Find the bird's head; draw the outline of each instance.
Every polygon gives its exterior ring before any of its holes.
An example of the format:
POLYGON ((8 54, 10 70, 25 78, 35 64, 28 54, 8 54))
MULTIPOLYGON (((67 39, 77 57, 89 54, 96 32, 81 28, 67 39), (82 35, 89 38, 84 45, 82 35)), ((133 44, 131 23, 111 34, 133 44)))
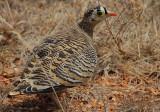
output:
POLYGON ((90 37, 93 37, 93 30, 96 25, 106 18, 112 16, 116 16, 118 15, 114 13, 109 11, 104 7, 100 6, 97 6, 97 7, 90 9, 87 11, 86 12, 84 15, 84 16, 82 20, 79 24, 80 28, 84 30, 90 37))
POLYGON ((106 18, 112 16, 117 16, 117 14, 116 14, 112 12, 111 12, 104 7, 100 6, 97 6, 97 7, 90 9, 87 11, 86 12, 84 15, 83 20, 86 22, 96 25, 97 24, 106 18))

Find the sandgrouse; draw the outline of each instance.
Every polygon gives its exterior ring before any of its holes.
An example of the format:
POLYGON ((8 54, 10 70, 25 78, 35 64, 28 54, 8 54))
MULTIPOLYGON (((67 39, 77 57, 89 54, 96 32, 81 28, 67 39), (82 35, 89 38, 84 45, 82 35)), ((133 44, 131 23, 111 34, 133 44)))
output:
POLYGON ((48 93, 53 92, 53 87, 55 91, 59 91, 64 89, 66 88, 70 88, 82 83, 87 82, 93 75, 96 64, 97 57, 96 50, 94 49, 92 40, 93 36, 93 30, 96 25, 100 22, 106 18, 110 16, 118 16, 114 13, 109 11, 104 7, 100 6, 97 6, 97 7, 90 9, 85 13, 83 18, 81 22, 77 25, 73 25, 62 30, 52 35, 45 38, 39 45, 34 48, 30 56, 29 57, 25 67, 21 75, 20 79, 21 79, 19 84, 11 93, 10 91, 10 95, 27 94, 31 94, 48 93))

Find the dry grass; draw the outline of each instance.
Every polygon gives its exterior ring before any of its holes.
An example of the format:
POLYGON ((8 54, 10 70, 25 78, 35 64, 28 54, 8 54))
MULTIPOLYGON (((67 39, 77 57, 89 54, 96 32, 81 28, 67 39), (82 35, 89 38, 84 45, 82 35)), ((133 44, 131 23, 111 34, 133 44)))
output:
MULTIPOLYGON (((96 70, 96 74, 104 75, 101 77, 96 75, 88 84, 88 86, 81 86, 70 89, 68 91, 71 95, 63 95, 59 97, 65 111, 73 112, 90 111, 90 112, 97 111, 101 112, 104 111, 124 111, 128 112, 137 111, 148 111, 146 112, 155 111, 160 111, 160 96, 160 40, 160 3, 155 0, 147 0, 143 1, 137 0, 124 0, 123 2, 120 0, 100 0, 99 2, 105 6, 110 10, 117 13, 120 16, 109 18, 95 28, 94 37, 94 43, 99 57, 96 70)), ((28 55, 34 46, 38 44, 46 35, 52 34, 62 28, 70 25, 81 19, 86 9, 93 6, 97 1, 66 0, 62 1, 58 0, 51 1, 45 0, 34 1, 30 0, 24 1, 18 0, 10 1, 10 0, 0 1, 0 84, 5 84, 8 88, 0 87, 0 99, 4 100, 5 99, 9 90, 10 86, 12 86, 14 81, 8 78, 18 77, 23 68, 28 55)), ((43 99, 43 103, 49 106, 45 107, 37 102, 40 100, 31 95, 32 99, 30 96, 24 96, 24 98, 15 97, 11 99, 9 98, 5 101, 4 101, 3 110, 17 110, 15 109, 23 111, 23 109, 18 107, 24 107, 28 109, 28 111, 37 111, 41 109, 46 111, 50 111, 54 109, 49 102, 50 102, 47 98, 43 99), (31 102, 28 105, 25 101, 31 102), (37 103, 37 107, 32 106, 37 103), (30 98, 29 101, 25 99, 30 98)))

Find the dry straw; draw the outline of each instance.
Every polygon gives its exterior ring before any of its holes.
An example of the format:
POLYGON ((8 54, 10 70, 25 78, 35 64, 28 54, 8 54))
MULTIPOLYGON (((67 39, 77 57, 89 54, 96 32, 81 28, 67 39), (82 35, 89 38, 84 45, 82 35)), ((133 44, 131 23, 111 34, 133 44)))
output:
MULTIPOLYGON (((95 28, 94 39, 99 59, 98 60, 97 68, 96 69, 98 75, 103 71, 107 81, 109 78, 109 72, 114 71, 117 76, 123 76, 126 74, 130 76, 129 83, 135 89, 126 88, 120 89, 117 87, 110 87, 100 88, 101 84, 97 83, 94 77, 90 83, 91 87, 86 88, 91 88, 84 92, 83 87, 79 89, 68 89, 73 95, 71 100, 67 97, 62 97, 66 100, 67 104, 61 100, 60 104, 63 111, 68 110, 77 110, 76 106, 71 108, 68 104, 73 103, 80 102, 80 98, 87 100, 91 103, 92 107, 92 111, 98 110, 98 106, 96 108, 91 100, 94 96, 98 99, 97 104, 101 94, 108 92, 112 96, 112 91, 122 91, 128 90, 133 91, 140 87, 145 87, 147 79, 145 78, 146 74, 152 76, 160 73, 160 69, 156 65, 160 58, 160 37, 159 39, 160 31, 158 30, 160 27, 159 4, 153 0, 140 1, 136 0, 131 0, 130 2, 127 0, 122 1, 118 0, 99 0, 99 4, 103 4, 109 9, 119 14, 118 18, 109 18, 100 25, 95 28), (62 105, 67 105, 66 109, 62 105)), ((19 58, 21 62, 25 63, 27 56, 34 46, 38 45, 39 41, 46 35, 53 34, 59 29, 70 25, 76 21, 74 20, 80 20, 84 12, 91 3, 94 4, 97 2, 93 1, 85 1, 77 0, 70 4, 65 2, 59 1, 55 1, 53 2, 41 0, 33 5, 32 0, 20 2, 18 0, 14 1, 0 1, 0 21, 3 24, 0 24, 0 34, 2 38, 2 47, 0 47, 1 57, 6 60, 0 67, 5 68, 1 74, 2 75, 8 71, 8 69, 14 69, 5 67, 12 65, 18 66, 7 55, 6 50, 12 48, 14 49, 8 53, 13 58, 19 58), (10 38, 11 39, 15 40, 10 43, 6 44, 10 38), (76 13, 77 17, 74 16, 74 10, 76 13), (38 37, 43 36, 41 39, 38 37), (16 46, 15 48, 12 46, 16 46), (22 54, 26 54, 25 56, 22 54)), ((151 105, 144 106, 136 108, 137 103, 135 102, 130 103, 128 100, 130 100, 125 91, 126 99, 120 103, 123 104, 121 110, 125 111, 138 110, 142 109, 148 111, 149 109, 156 110, 158 103, 154 105, 154 102, 158 102, 160 100, 158 98, 152 101, 153 102, 148 101, 151 105), (124 105, 128 103, 128 107, 124 105)), ((151 86, 160 89, 159 83, 158 74, 153 85, 151 86)), ((105 111, 109 109, 111 105, 103 99, 104 109, 105 111)), ((3 93, 1 95, 6 96, 6 92, 3 93)), ((142 104, 146 104, 147 103, 138 101, 142 104)), ((147 91, 141 90, 144 94, 147 91)), ((23 65, 21 63, 18 67, 23 65)), ((8 78, 3 81, 9 80, 8 78)), ((82 106, 84 109, 85 105, 82 106)), ((115 79, 115 81, 119 79, 115 79)))

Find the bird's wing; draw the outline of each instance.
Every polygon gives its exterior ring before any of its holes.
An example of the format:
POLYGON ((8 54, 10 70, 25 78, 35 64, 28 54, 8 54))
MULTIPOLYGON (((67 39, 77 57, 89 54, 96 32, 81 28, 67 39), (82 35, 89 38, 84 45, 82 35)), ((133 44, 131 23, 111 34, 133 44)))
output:
MULTIPOLYGON (((47 93, 53 91, 53 87, 56 91, 66 88, 73 87, 76 85, 86 81, 93 75, 94 69, 96 62, 96 53, 94 49, 84 37, 83 33, 79 33, 79 31, 74 31, 74 36, 76 36, 76 38, 75 39, 71 33, 70 34, 71 31, 63 33, 58 33, 57 35, 48 37, 44 39, 44 41, 39 45, 33 49, 33 52, 29 59, 23 72, 21 76, 22 82, 20 85, 27 82, 30 85, 22 92, 31 94, 38 93, 47 93)), ((20 89, 19 87, 17 90, 20 89)))

